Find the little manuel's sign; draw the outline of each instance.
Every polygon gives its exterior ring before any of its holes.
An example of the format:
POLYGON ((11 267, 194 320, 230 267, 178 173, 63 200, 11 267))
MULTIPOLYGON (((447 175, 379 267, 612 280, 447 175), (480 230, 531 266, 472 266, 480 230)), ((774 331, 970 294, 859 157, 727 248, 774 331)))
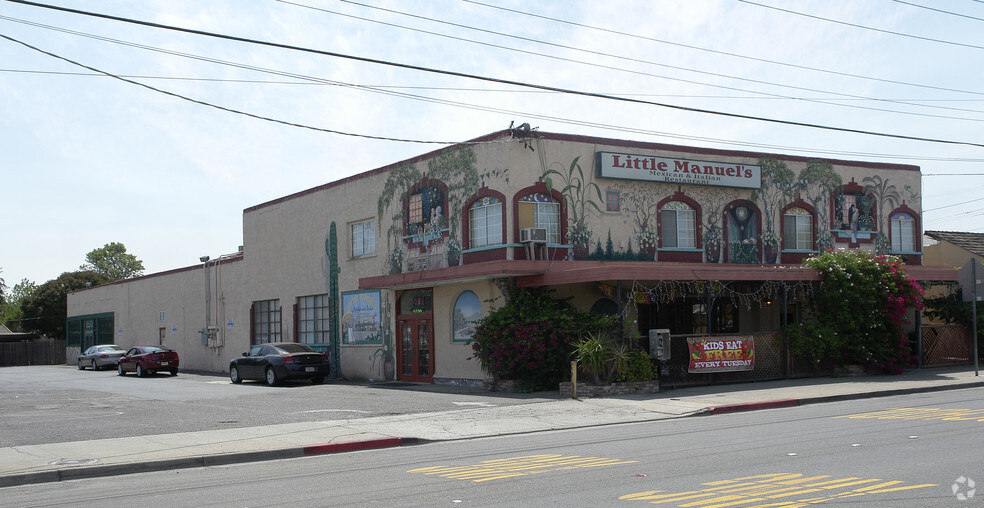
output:
POLYGON ((689 356, 689 373, 697 373, 745 371, 754 370, 754 339, 750 337, 700 337, 698 338, 688 338, 689 356))
POLYGON ((598 176, 606 178, 638 180, 657 182, 745 188, 761 188, 761 166, 751 165, 691 160, 609 152, 596 152, 598 176))

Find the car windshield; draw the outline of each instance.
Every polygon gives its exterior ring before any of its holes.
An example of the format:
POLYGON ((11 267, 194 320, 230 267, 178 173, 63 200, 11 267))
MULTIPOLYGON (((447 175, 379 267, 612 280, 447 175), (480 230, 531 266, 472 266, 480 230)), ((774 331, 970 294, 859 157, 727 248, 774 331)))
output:
POLYGON ((298 353, 315 352, 311 348, 305 345, 301 344, 282 344, 277 346, 277 349, 285 353, 298 353))
POLYGON ((118 346, 108 346, 99 348, 100 353, 101 352, 110 352, 123 351, 123 349, 118 346))
POLYGON ((159 347, 145 347, 147 348, 142 348, 142 352, 145 353, 149 353, 160 352, 165 351, 165 350, 159 347))

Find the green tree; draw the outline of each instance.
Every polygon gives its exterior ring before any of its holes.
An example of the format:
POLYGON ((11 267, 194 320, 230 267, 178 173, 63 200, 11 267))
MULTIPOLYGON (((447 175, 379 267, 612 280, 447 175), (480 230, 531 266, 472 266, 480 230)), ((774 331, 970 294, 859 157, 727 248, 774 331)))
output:
POLYGON ((107 275, 91 271, 65 272, 56 279, 47 282, 41 285, 30 295, 24 298, 21 303, 22 319, 22 327, 25 331, 41 333, 51 338, 65 339, 67 312, 67 293, 88 287, 113 282, 107 275))
POLYGON ((107 276, 112 281, 121 280, 139 276, 143 274, 144 267, 141 261, 134 255, 127 253, 126 248, 122 243, 112 242, 100 248, 94 250, 86 254, 86 264, 80 266, 80 270, 97 272, 107 276))
POLYGON ((11 289, 0 306, 0 324, 4 324, 12 330, 17 331, 22 330, 21 321, 23 316, 21 306, 24 299, 30 297, 36 291, 37 287, 33 282, 25 278, 11 289))

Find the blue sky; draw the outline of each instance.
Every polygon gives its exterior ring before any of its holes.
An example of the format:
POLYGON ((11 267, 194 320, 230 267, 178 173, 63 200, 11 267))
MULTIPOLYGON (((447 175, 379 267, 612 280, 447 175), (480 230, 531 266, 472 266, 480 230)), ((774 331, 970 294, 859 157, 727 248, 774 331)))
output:
MULTIPOLYGON (((430 0, 426 1, 252 0, 52 0, 46 3, 109 15, 404 64, 744 115, 957 142, 984 143, 984 3, 968 0, 946 2, 875 0, 860 2, 754 0, 558 1, 430 0)), ((0 210, 4 218, 0 246, 0 275, 10 287, 25 278, 40 284, 83 265, 86 252, 119 241, 152 273, 197 264, 200 256, 234 252, 242 242, 242 211, 250 206, 433 150, 441 145, 376 140, 284 125, 208 107, 106 76, 5 39, 0 39, 0 210)), ((66 59, 201 102, 328 131, 423 141, 462 141, 526 121, 541 130, 697 146, 920 165, 923 172, 923 229, 984 232, 984 148, 830 131, 559 94, 170 31, 0 1, 0 34, 66 59)))

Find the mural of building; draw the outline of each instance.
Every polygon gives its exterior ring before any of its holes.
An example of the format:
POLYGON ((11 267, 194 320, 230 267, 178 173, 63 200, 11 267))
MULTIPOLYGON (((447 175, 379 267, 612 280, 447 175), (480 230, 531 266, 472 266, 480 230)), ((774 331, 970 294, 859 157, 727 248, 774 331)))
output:
POLYGON ((92 340, 86 324, 100 323, 118 344, 163 343, 179 351, 185 369, 226 372, 228 361, 259 342, 297 341, 328 352, 344 378, 359 380, 401 380, 444 383, 479 383, 485 376, 471 356, 470 323, 504 301, 511 287, 548 286, 582 309, 622 315, 626 333, 644 335, 651 327, 668 329, 675 335, 776 331, 785 321, 797 319, 797 300, 818 274, 800 265, 807 256, 829 249, 858 249, 904 256, 911 275, 921 280, 956 280, 953 267, 925 266, 921 245, 921 175, 916 166, 741 152, 509 129, 267 202, 245 209, 241 251, 196 265, 70 293, 68 363, 92 340), (781 295, 786 297, 782 306, 770 304, 781 295))

